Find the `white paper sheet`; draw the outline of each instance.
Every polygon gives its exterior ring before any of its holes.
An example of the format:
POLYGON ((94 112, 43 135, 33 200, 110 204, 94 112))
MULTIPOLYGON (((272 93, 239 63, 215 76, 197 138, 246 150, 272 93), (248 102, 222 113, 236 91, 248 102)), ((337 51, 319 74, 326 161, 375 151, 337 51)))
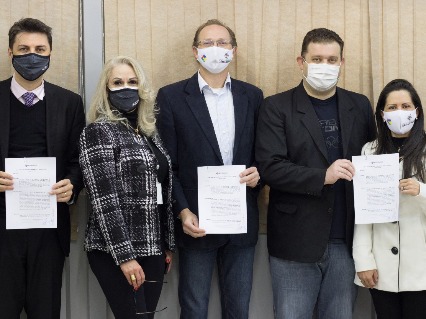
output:
POLYGON ((352 161, 355 167, 355 174, 353 179, 354 185, 355 221, 356 224, 361 224, 382 223, 398 221, 399 195, 399 153, 393 154, 353 156, 352 161))
POLYGON ((14 190, 6 191, 6 229, 52 228, 57 228, 57 209, 56 196, 49 194, 53 185, 56 181, 56 159, 53 157, 45 157, 41 158, 5 158, 5 171, 12 175, 14 179, 14 190))
POLYGON ((239 184, 240 179, 239 175, 246 167, 243 165, 227 165, 223 166, 214 166, 198 167, 198 197, 199 219, 199 227, 205 230, 207 234, 230 234, 247 233, 247 215, 246 192, 246 184, 239 184))

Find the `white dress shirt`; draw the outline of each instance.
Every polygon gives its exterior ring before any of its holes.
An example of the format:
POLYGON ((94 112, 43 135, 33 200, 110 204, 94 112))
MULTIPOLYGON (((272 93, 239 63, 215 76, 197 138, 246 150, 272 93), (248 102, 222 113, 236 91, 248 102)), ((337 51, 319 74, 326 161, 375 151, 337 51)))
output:
POLYGON ((233 98, 231 88, 231 79, 229 73, 225 82, 224 87, 216 89, 210 87, 198 72, 198 81, 201 93, 203 94, 206 102, 215 133, 219 146, 224 165, 232 165, 235 134, 235 122, 233 98))
POLYGON ((35 94, 35 97, 33 101, 33 104, 35 104, 39 101, 44 99, 45 94, 44 87, 44 79, 42 82, 40 86, 35 89, 31 91, 28 91, 21 86, 16 80, 14 74, 11 81, 11 91, 18 100, 23 104, 25 104, 25 101, 22 95, 28 92, 31 92, 35 94))

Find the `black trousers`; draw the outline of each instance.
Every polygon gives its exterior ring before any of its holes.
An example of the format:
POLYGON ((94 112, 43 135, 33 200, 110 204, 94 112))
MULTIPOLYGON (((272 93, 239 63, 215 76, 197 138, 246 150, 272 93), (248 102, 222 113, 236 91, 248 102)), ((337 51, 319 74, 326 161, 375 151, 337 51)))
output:
POLYGON ((62 276, 65 256, 60 246, 56 229, 30 229, 26 230, 6 230, 1 241, 0 254, 0 318, 19 319, 21 311, 25 309, 28 319, 56 319, 60 318, 62 276))
POLYGON ((163 283, 165 266, 165 255, 142 257, 136 259, 144 271, 146 280, 156 282, 146 282, 139 288, 137 292, 134 292, 133 287, 129 285, 120 267, 116 265, 111 255, 101 251, 93 251, 87 253, 90 267, 97 278, 113 313, 116 319, 153 319, 161 292, 163 283))
POLYGON ((426 291, 416 291, 400 292, 398 293, 383 291, 375 289, 370 289, 370 293, 372 297, 378 319, 426 319, 426 291))

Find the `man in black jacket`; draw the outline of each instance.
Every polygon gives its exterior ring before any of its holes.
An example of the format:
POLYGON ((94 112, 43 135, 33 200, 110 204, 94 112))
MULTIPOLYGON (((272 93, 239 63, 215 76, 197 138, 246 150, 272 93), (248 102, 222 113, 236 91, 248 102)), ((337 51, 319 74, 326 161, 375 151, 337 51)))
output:
POLYGON ((365 96, 336 87, 343 63, 343 41, 335 32, 322 28, 312 30, 306 34, 302 46, 301 55, 296 59, 303 75, 302 83, 293 89, 267 98, 261 108, 257 130, 256 157, 262 178, 270 187, 270 200, 268 212, 268 246, 273 287, 274 301, 277 318, 311 318, 314 307, 318 302, 318 317, 322 319, 334 319, 351 318, 356 292, 353 282, 355 274, 354 263, 351 255, 354 220, 353 190, 352 179, 355 173, 350 157, 360 154, 362 146, 375 138, 375 126, 371 105, 365 96))
POLYGON ((60 315, 62 272, 65 258, 70 253, 70 221, 68 205, 74 202, 83 185, 78 160, 78 150, 77 145, 80 133, 85 125, 84 109, 80 96, 43 80, 43 75, 49 65, 52 46, 51 28, 39 20, 26 18, 15 23, 9 30, 9 55, 15 70, 14 76, 0 83, 0 151, 1 155, 0 170, 0 313, 2 318, 18 318, 24 307, 29 318, 58 319, 60 315), (51 195, 56 196, 57 206, 57 228, 13 229, 6 229, 5 191, 14 189, 13 176, 5 171, 5 158, 22 158, 25 157, 56 157, 56 182, 52 186, 51 195))

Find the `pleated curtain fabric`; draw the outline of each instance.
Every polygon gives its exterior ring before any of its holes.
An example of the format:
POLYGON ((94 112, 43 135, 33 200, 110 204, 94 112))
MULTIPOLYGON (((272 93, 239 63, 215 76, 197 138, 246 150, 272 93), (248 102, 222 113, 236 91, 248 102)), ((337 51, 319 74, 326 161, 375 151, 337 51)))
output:
POLYGON ((105 0, 105 59, 121 54, 135 56, 143 65, 155 88, 191 76, 198 68, 192 53, 192 41, 196 28, 208 19, 217 18, 229 25, 236 33, 238 44, 237 58, 231 69, 231 74, 239 79, 250 82, 262 88, 266 96, 291 88, 301 80, 301 74, 296 64, 296 58, 300 53, 302 40, 307 31, 319 27, 329 28, 337 32, 345 41, 345 61, 339 86, 367 95, 374 105, 383 86, 392 79, 401 77, 413 82, 422 97, 426 93, 425 64, 422 54, 425 47, 424 32, 426 25, 426 1, 417 0, 254 0, 105 0))

